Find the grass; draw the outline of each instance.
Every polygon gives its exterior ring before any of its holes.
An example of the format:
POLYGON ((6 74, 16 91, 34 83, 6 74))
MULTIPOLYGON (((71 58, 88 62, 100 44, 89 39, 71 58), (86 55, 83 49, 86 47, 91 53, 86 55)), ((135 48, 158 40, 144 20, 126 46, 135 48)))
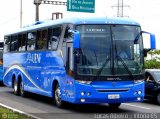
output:
POLYGON ((0 119, 31 119, 31 117, 28 117, 24 115, 19 114, 19 113, 14 112, 11 110, 7 109, 3 107, 0 107, 0 119))

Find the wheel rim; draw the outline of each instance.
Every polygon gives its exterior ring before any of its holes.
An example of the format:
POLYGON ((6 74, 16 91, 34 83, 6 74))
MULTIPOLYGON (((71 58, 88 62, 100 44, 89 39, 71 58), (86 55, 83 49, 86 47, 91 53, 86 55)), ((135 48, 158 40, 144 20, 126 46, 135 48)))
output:
POLYGON ((17 83, 18 82, 14 81, 14 92, 16 93, 18 88, 17 85, 17 83))
POLYGON ((60 104, 61 102, 61 94, 59 86, 55 91, 55 97, 56 103, 60 104))
POLYGON ((160 92, 157 96, 157 101, 160 105, 160 92))

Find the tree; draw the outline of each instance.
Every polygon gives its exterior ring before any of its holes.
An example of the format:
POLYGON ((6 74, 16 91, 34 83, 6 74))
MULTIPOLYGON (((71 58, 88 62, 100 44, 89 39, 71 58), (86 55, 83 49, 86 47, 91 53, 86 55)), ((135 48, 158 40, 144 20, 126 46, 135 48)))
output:
POLYGON ((160 53, 160 50, 151 50, 153 51, 149 51, 148 54, 149 55, 151 55, 151 58, 149 60, 145 58, 144 68, 147 69, 160 69, 160 55, 159 57, 160 53))

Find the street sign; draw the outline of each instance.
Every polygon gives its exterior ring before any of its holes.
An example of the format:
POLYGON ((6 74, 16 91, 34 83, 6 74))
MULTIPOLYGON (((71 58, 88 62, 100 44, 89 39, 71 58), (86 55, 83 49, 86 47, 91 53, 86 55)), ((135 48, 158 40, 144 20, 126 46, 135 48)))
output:
POLYGON ((95 11, 95 0, 67 0, 67 11, 79 12, 83 12, 94 13, 95 11))

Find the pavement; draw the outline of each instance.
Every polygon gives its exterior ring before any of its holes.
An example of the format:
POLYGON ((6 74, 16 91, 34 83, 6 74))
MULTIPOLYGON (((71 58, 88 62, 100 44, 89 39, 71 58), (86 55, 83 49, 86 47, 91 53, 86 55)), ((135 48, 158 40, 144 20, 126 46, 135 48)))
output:
POLYGON ((53 102, 53 99, 51 98, 29 93, 26 98, 19 96, 17 96, 13 94, 13 89, 7 87, 1 86, 0 89, 0 103, 7 106, 20 111, 24 113, 29 114, 41 119, 87 119, 104 118, 108 119, 111 117, 115 119, 116 116, 119 116, 119 114, 122 114, 122 118, 126 118, 123 116, 128 116, 132 118, 138 119, 139 116, 150 118, 155 117, 155 119, 160 118, 160 105, 159 105, 154 102, 147 100, 141 103, 123 103, 120 107, 119 109, 115 110, 116 109, 111 109, 107 104, 95 105, 82 105, 68 104, 62 109, 58 108, 53 102))

